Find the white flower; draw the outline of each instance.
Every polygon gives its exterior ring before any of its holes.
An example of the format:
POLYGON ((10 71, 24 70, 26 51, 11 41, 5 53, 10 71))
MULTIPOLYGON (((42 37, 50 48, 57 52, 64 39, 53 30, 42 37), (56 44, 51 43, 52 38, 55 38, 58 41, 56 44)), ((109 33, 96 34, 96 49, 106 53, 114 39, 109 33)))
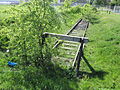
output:
POLYGON ((9 52, 9 50, 6 50, 6 52, 9 52))

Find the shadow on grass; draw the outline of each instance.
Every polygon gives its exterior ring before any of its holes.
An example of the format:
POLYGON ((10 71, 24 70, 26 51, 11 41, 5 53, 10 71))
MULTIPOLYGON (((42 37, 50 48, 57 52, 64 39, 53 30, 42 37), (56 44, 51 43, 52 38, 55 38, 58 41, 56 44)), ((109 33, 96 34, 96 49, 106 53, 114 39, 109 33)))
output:
POLYGON ((19 72, 13 71, 10 73, 9 74, 10 76, 5 80, 10 83, 9 84, 7 87, 3 88, 5 89, 21 90, 74 90, 78 87, 76 83, 77 81, 75 80, 78 80, 74 78, 70 79, 67 78, 69 78, 68 71, 66 70, 64 70, 57 66, 53 66, 52 64, 50 65, 46 68, 39 68, 31 67, 27 67, 23 70, 22 70, 19 72), (71 85, 72 82, 72 87, 71 85))
POLYGON ((79 73, 81 76, 82 78, 85 74, 86 75, 90 78, 96 78, 96 77, 102 80, 104 80, 104 76, 108 74, 109 73, 101 70, 102 71, 96 71, 90 64, 84 55, 82 57, 86 64, 89 68, 91 71, 91 73, 85 72, 79 72, 79 73))
MULTIPOLYGON (((77 80, 79 79, 70 76, 69 71, 67 70, 61 69, 60 67, 49 62, 50 63, 48 63, 42 68, 40 67, 38 68, 30 66, 29 67, 25 67, 25 69, 20 70, 18 69, 17 71, 5 72, 1 74, 5 76, 1 76, 4 78, 1 78, 1 82, 2 82, 0 88, 0 89, 11 90, 9 89, 14 90, 76 90, 78 87, 77 80), (4 87, 5 84, 6 87, 4 87), (1 88, 2 85, 3 87, 1 88)), ((109 74, 103 71, 94 71, 93 73, 83 72, 79 72, 82 76, 86 75, 90 78, 94 78, 98 77, 99 79, 103 80, 105 75, 107 74, 109 74)), ((85 57, 84 56, 85 61, 88 65, 89 67, 90 65, 85 57)), ((94 70, 92 67, 91 70, 94 70)))
POLYGON ((90 22, 92 23, 90 24, 94 24, 92 25, 97 24, 101 22, 99 17, 95 18, 97 17, 93 17, 90 22))
POLYGON ((91 73, 87 72, 81 72, 83 71, 79 72, 82 76, 87 75, 87 77, 92 78, 98 78, 102 80, 104 80, 104 76, 108 74, 107 72, 103 71, 96 71, 91 73))

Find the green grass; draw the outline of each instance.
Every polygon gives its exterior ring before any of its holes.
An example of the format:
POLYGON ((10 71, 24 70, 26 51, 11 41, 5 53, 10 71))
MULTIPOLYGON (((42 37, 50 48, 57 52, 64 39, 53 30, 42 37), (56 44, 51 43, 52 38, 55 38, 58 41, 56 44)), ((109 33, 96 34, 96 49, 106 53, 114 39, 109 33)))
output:
POLYGON ((9 16, 9 14, 3 11, 10 9, 12 6, 13 5, 0 5, 0 20, 4 19, 4 18, 9 16))
MULTIPOLYGON (((104 14, 101 19, 101 22, 97 24, 93 25, 90 25, 90 27, 87 33, 87 37, 89 37, 90 41, 85 49, 85 55, 88 60, 90 63, 98 73, 96 74, 87 74, 89 75, 81 80, 80 81, 79 86, 85 90, 114 90, 119 90, 120 88, 120 72, 119 68, 120 64, 120 29, 120 15, 113 14, 109 15, 106 15, 104 14)), ((88 71, 88 68, 85 69, 85 64, 83 64, 84 68, 83 66, 82 69, 88 71)))
MULTIPOLYGON (((109 14, 103 14, 105 15, 101 15, 101 19, 99 23, 90 26, 87 33, 87 37, 89 37, 90 41, 87 45, 85 49, 85 56, 96 71, 96 73, 92 74, 85 63, 82 60, 81 67, 81 71, 84 71, 83 74, 84 77, 81 79, 72 78, 68 75, 68 71, 62 69, 57 66, 53 66, 51 63, 47 66, 44 67, 49 67, 45 70, 41 68, 34 68, 30 66, 25 68, 22 68, 18 66, 15 70, 12 69, 7 66, 7 62, 5 62, 5 59, 0 58, 0 89, 11 90, 119 90, 120 88, 120 67, 119 69, 120 64, 119 59, 120 61, 120 29, 120 21, 120 15, 113 14, 107 15, 109 14)), ((79 17, 77 17, 78 15, 71 14, 69 17, 65 17, 69 23, 66 23, 69 25, 65 27, 64 24, 62 30, 57 33, 62 33, 66 31, 76 22, 79 17)), ((1 51, 0 53, 0 57, 4 57, 5 56, 1 51)), ((1 6, 0 8, 6 9, 6 7, 1 6)), ((5 14, 1 15, 1 19, 3 16, 5 14)))
POLYGON ((0 5, 0 11, 3 11, 8 9, 13 5, 0 5))
POLYGON ((119 90, 120 88, 120 72, 119 68, 120 64, 120 27, 120 15, 118 14, 108 14, 104 12, 104 13, 101 14, 101 17, 100 22, 92 25, 91 24, 87 32, 87 36, 89 39, 90 40, 88 44, 86 45, 84 55, 85 53, 85 56, 88 61, 95 70, 96 71, 95 73, 91 73, 91 72, 84 61, 81 62, 81 73, 83 74, 83 78, 75 82, 71 80, 71 82, 74 82, 75 84, 70 83, 70 84, 74 90, 119 90), (77 86, 74 85, 76 84, 77 86))

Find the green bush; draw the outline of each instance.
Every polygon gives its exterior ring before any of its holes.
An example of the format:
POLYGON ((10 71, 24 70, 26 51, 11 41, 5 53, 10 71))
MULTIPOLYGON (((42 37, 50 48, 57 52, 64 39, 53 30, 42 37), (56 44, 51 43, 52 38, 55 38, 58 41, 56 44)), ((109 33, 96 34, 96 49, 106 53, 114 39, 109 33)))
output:
POLYGON ((6 48, 7 49, 9 50, 8 54, 6 54, 2 52, 2 55, 0 52, 1 59, 0 57, 1 62, 0 62, 3 66, 4 67, 0 67, 0 89, 13 89, 17 90, 18 89, 22 89, 26 90, 28 89, 32 90, 36 89, 41 90, 73 90, 74 87, 71 87, 70 84, 71 80, 67 79, 68 71, 60 68, 52 63, 51 60, 52 55, 56 54, 58 54, 54 52, 51 47, 53 40, 49 38, 47 39, 46 40, 44 45, 42 45, 43 40, 41 35, 45 32, 59 33, 63 33, 69 30, 74 23, 78 20, 78 16, 75 14, 71 13, 69 14, 65 12, 57 12, 55 11, 57 10, 50 6, 50 2, 47 1, 49 0, 35 0, 35 1, 27 3, 22 4, 24 5, 17 6, 6 11, 4 11, 10 15, 11 16, 4 19, 0 22, 1 27, 0 28, 0 36, 3 38, 2 36, 6 37, 9 39, 6 48), (11 68, 7 66, 7 61, 13 61, 18 63, 17 67, 11 68))
POLYGON ((6 47, 8 46, 8 42, 9 40, 5 35, 1 35, 0 38, 0 51, 4 52, 8 49, 6 47))
POLYGON ((82 17, 80 18, 83 19, 91 23, 97 23, 99 20, 99 13, 96 8, 91 6, 92 5, 87 4, 85 5, 82 7, 82 6, 68 7, 62 7, 61 5, 60 9, 63 10, 61 11, 68 14, 66 15, 71 14, 78 14, 78 17, 82 17))
MULTIPOLYGON (((58 14, 56 12, 53 7, 50 6, 50 1, 37 0, 33 0, 33 1, 26 3, 17 7, 11 8, 11 10, 5 12, 12 14, 11 15, 9 18, 3 19, 2 24, 3 22, 3 27, 6 27, 0 30, 1 36, 5 36, 4 35, 9 39, 8 47, 6 48, 10 50, 8 57, 9 56, 10 59, 11 57, 13 61, 17 61, 19 63, 23 65, 28 65, 30 64, 37 67, 42 66, 48 62, 49 63, 51 59, 50 59, 52 55, 53 50, 51 48, 51 44, 50 46, 51 40, 49 39, 47 39, 44 45, 42 45, 43 41, 43 39, 42 34, 45 32, 58 30, 60 27, 60 22, 58 14), (2 33, 6 30, 6 34, 2 33)), ((4 39, 5 41, 5 38, 4 39)))
POLYGON ((87 4, 82 7, 81 8, 81 12, 82 18, 92 23, 94 23, 98 22, 99 17, 99 13, 96 8, 91 6, 92 5, 87 4))
POLYGON ((115 5, 120 5, 120 1, 118 0, 113 0, 109 3, 114 6, 115 5))

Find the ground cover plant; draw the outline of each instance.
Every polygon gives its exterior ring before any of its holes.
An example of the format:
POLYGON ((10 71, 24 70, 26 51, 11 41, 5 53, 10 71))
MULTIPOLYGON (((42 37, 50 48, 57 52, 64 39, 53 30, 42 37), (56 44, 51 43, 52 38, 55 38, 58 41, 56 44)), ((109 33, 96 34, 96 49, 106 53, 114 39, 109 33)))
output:
POLYGON ((59 29, 60 30, 61 30, 60 25, 61 25, 65 26, 64 23, 65 22, 71 21, 71 22, 71 23, 66 24, 67 28, 71 26, 73 22, 74 22, 80 17, 71 14, 71 16, 62 16, 66 18, 66 21, 60 22, 58 13, 56 13, 54 8, 49 5, 49 1, 35 0, 35 1, 11 8, 10 10, 6 10, 0 13, 7 12, 5 13, 10 15, 0 20, 1 26, 0 30, 1 42, 1 49, 0 58, 1 62, 0 73, 0 89, 39 89, 43 90, 44 89, 48 90, 67 89, 71 89, 73 88, 69 85, 69 81, 67 81, 66 72, 65 70, 61 69, 57 66, 50 62, 53 51, 51 51, 51 39, 48 39, 43 46, 42 43, 43 42, 42 37, 43 32, 47 31, 52 32, 56 32, 60 33, 59 29), (9 61, 17 62, 19 65, 15 70, 7 66, 7 65, 8 60, 9 61), (9 40, 4 39, 6 38, 9 40), (4 40, 6 41, 5 42, 4 44, 4 40), (6 44, 7 46, 3 45, 6 44), (75 21, 73 21, 72 21, 74 19, 75 21), (9 50, 8 51, 8 52, 5 51, 9 50))
POLYGON ((8 14, 2 11, 9 9, 9 8, 13 6, 7 5, 0 5, 0 20, 1 20, 9 15, 6 15, 8 14))
MULTIPOLYGON (((101 19, 100 22, 100 23, 94 25, 90 25, 90 29, 89 27, 87 34, 87 37, 89 37, 90 41, 87 45, 85 49, 85 54, 88 60, 97 72, 95 73, 97 74, 91 74, 87 72, 85 75, 87 74, 87 77, 86 77, 81 80, 80 81, 79 85, 81 89, 85 90, 89 89, 92 90, 96 89, 94 90, 119 90, 120 86, 120 79, 119 75, 120 73, 119 69, 120 61, 119 63, 120 58, 119 53, 120 55, 120 28, 119 23, 120 25, 119 19, 120 21, 120 15, 118 14, 110 14, 112 15, 107 14, 103 14, 101 19)), ((87 69, 86 64, 83 64, 82 70, 84 71, 88 71, 88 67, 87 69), (85 68, 86 67, 86 70, 85 68)))
MULTIPOLYGON (((34 2, 34 4, 39 6, 35 7, 32 2, 33 6, 29 7, 29 3, 24 4, 18 8, 19 7, 12 8, 10 12, 6 12, 12 16, 11 18, 6 18, 2 19, 0 31, 1 35, 5 35, 8 39, 9 46, 3 47, 5 51, 3 50, 0 54, 0 89, 13 89, 17 90, 21 89, 26 90, 30 89, 37 90, 94 90, 98 89, 102 90, 106 89, 110 90, 115 89, 119 89, 120 78, 119 75, 120 74, 119 69, 119 62, 120 56, 119 58, 120 51, 119 44, 120 46, 119 33, 120 24, 119 19, 120 21, 119 15, 113 14, 110 15, 106 14, 101 15, 100 23, 91 24, 89 29, 87 33, 87 37, 89 37, 90 41, 87 45, 85 49, 85 56, 97 72, 95 73, 91 73, 83 61, 82 64, 81 70, 83 74, 83 78, 81 79, 71 78, 68 73, 68 71, 61 68, 51 62, 51 58, 54 53, 51 49, 52 41, 51 39, 48 39, 45 46, 42 46, 42 33, 45 31, 56 33, 63 33, 69 29, 79 18, 78 15, 82 16, 83 14, 87 16, 86 20, 89 20, 89 14, 87 13, 80 14, 81 10, 80 8, 68 8, 64 9, 64 12, 60 11, 60 13, 56 13, 52 7, 49 7, 49 2, 46 0, 46 3, 38 0, 41 2, 34 2), (7 67, 7 63, 9 60, 17 62, 18 66, 14 68, 7 67), (8 54, 5 52, 8 48, 10 50, 8 54), (45 10, 46 8, 45 12, 40 13, 39 11, 45 10), (75 10, 79 12, 75 14, 75 10), (47 7, 43 7, 47 4, 47 7), (60 18, 56 17, 60 15, 60 18), (41 9, 41 5, 43 9, 41 9)), ((89 12, 92 7, 90 6, 89 12)), ((83 10, 86 10, 85 6, 83 10)))

